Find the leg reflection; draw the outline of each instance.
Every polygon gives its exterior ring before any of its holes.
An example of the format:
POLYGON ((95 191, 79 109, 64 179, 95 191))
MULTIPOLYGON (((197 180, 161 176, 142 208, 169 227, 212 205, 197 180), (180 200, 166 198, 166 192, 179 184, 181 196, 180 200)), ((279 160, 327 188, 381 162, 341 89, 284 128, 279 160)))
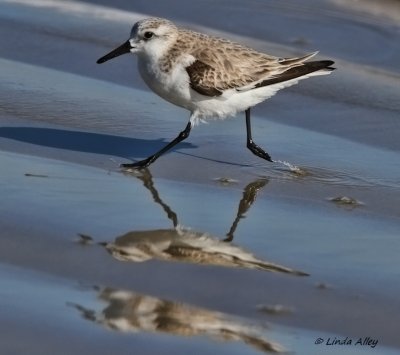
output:
POLYGON ((235 220, 234 220, 228 233, 225 235, 228 237, 223 240, 229 242, 233 240, 234 234, 236 230, 240 220, 245 217, 245 214, 249 209, 255 201, 258 193, 260 189, 261 189, 268 183, 268 179, 260 179, 251 183, 246 186, 243 192, 243 196, 239 204, 238 209, 235 220))
POLYGON ((178 221, 177 214, 165 203, 163 201, 160 197, 157 189, 156 189, 154 184, 152 175, 149 169, 145 168, 140 171, 140 172, 137 176, 138 179, 142 181, 144 186, 149 190, 153 198, 154 202, 155 202, 161 206, 166 213, 168 218, 172 221, 174 227, 178 227, 178 221))

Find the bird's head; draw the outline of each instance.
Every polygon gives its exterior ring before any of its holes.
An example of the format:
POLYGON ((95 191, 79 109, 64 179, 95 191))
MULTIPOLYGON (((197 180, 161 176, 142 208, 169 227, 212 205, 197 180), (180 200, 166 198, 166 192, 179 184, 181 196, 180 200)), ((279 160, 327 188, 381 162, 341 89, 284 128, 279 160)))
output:
POLYGON ((171 21, 160 18, 147 18, 136 23, 132 28, 130 36, 128 40, 118 47, 104 56, 97 60, 98 65, 118 56, 128 53, 135 53, 139 55, 151 56, 152 57, 156 56, 157 57, 161 56, 171 43, 175 41, 178 35, 178 29, 171 21))

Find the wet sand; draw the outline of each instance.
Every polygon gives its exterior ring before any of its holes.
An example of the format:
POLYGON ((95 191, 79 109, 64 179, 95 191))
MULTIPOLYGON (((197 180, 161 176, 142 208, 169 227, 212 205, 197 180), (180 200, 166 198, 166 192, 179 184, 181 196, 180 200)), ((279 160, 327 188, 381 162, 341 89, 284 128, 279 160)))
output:
POLYGON ((339 1, 278 3, 253 1, 245 5, 235 1, 229 7, 229 20, 222 24, 217 21, 226 8, 217 2, 211 16, 204 16, 208 0, 191 5, 195 10, 184 16, 185 2, 175 2, 175 8, 156 1, 155 9, 118 0, 112 9, 97 1, 85 3, 62 1, 0 1, 0 108, 0 193, 0 270, 1 290, 0 339, 4 353, 103 354, 205 353, 238 354, 287 351, 302 354, 370 353, 389 354, 398 352, 399 262, 400 201, 398 54, 400 28, 392 17, 366 8, 346 7, 339 1), (145 88, 136 71, 135 59, 125 56, 98 67, 94 61, 127 37, 131 23, 148 14, 165 16, 189 26, 235 39, 272 54, 286 56, 321 49, 320 57, 336 60, 338 70, 328 77, 312 79, 280 93, 254 110, 254 140, 280 162, 268 164, 255 157, 245 148, 245 129, 242 117, 195 127, 189 139, 141 173, 121 172, 118 163, 144 158, 173 138, 185 126, 188 113, 159 99, 145 88), (352 345, 328 345, 333 339, 346 340, 352 345), (250 25, 242 14, 255 15, 250 25), (314 345, 318 338, 324 339, 322 345, 314 345), (366 343, 355 345, 360 338, 366 343))

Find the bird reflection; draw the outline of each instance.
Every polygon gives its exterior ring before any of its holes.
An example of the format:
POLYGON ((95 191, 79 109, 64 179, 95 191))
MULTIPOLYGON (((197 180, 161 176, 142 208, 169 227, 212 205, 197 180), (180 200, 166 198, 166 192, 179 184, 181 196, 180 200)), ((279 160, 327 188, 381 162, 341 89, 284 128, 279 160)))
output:
POLYGON ((76 308, 84 319, 94 322, 112 330, 124 332, 145 332, 169 334, 169 335, 190 337, 197 336, 208 337, 213 340, 226 341, 239 341, 263 352, 283 352, 283 348, 278 344, 267 340, 263 334, 266 328, 252 324, 247 324, 242 320, 217 312, 199 308, 180 303, 168 301, 153 297, 126 291, 109 288, 98 289, 98 298, 107 305, 100 311, 90 309, 78 304, 70 303, 68 305, 76 308))
POLYGON ((179 225, 177 215, 160 197, 149 170, 144 168, 140 173, 136 173, 136 177, 142 181, 144 185, 151 193, 154 201, 162 207, 175 228, 140 231, 132 231, 116 238, 113 243, 101 243, 113 257, 121 261, 142 262, 153 258, 166 261, 177 261, 231 267, 238 267, 287 273, 295 275, 307 275, 306 273, 256 258, 253 254, 227 241, 231 241, 238 224, 254 202, 258 191, 267 184, 268 180, 263 179, 250 183, 244 190, 236 215, 225 240, 218 239, 206 233, 190 230, 179 225))

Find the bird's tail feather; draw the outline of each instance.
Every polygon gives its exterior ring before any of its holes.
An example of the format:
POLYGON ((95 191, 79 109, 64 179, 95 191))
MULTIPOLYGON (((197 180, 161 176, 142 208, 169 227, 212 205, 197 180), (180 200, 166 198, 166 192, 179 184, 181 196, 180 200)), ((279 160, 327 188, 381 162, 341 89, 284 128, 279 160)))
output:
POLYGON ((301 65, 297 65, 285 71, 274 77, 260 82, 252 88, 257 88, 275 84, 282 82, 287 81, 305 76, 315 72, 322 71, 328 73, 336 69, 331 66, 335 62, 328 60, 321 61, 317 61, 302 63, 301 65))
POLYGON ((280 60, 279 59, 279 64, 291 66, 296 64, 300 64, 313 57, 319 53, 318 51, 311 53, 301 57, 293 58, 284 58, 280 60))

